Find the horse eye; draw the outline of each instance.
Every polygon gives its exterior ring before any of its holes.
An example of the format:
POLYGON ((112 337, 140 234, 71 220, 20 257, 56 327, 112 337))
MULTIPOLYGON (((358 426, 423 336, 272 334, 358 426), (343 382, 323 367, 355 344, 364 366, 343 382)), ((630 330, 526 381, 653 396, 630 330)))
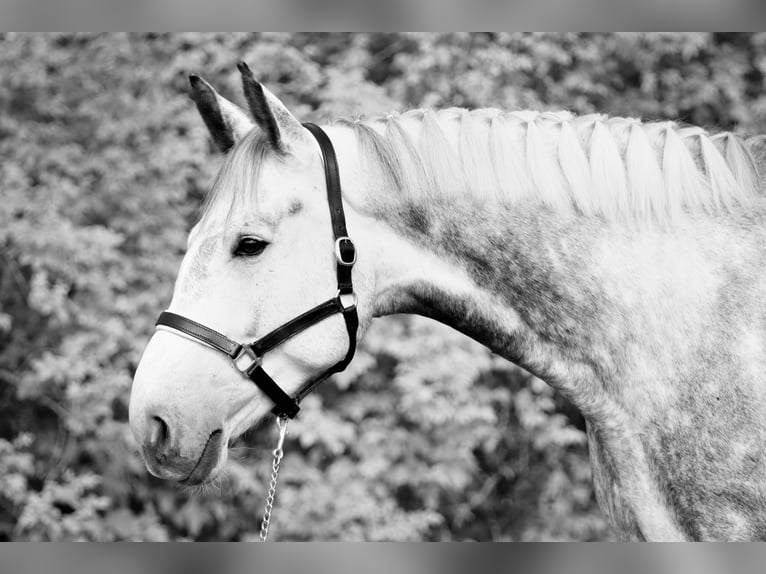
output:
POLYGON ((264 241, 251 237, 241 237, 233 253, 234 256, 241 256, 246 257, 259 255, 265 248, 268 244, 264 241))

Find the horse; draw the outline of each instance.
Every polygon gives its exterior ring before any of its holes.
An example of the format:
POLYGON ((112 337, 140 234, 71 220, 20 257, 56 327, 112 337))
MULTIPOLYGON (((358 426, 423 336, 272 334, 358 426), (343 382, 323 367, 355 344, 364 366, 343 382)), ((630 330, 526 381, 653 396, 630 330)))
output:
POLYGON ((306 387, 348 360, 357 336, 363 337, 373 318, 396 313, 416 313, 447 324, 548 383, 584 414, 596 499, 616 533, 624 540, 741 540, 766 539, 766 205, 762 175, 766 166, 766 138, 711 131, 677 122, 555 112, 447 109, 410 111, 368 118, 338 119, 318 129, 328 142, 300 122, 243 64, 239 65, 250 115, 197 76, 190 76, 192 97, 212 137, 225 157, 189 238, 166 317, 150 339, 135 373, 130 400, 130 424, 150 474, 190 484, 210 482, 226 464, 228 443, 274 412, 286 415, 306 387), (261 354, 236 343, 276 332, 338 290, 332 311, 282 337, 261 354), (336 200, 353 242, 354 255, 340 253, 336 200), (354 261, 351 296, 341 300, 341 267, 354 261), (256 386, 248 378, 254 369, 267 374, 256 386))

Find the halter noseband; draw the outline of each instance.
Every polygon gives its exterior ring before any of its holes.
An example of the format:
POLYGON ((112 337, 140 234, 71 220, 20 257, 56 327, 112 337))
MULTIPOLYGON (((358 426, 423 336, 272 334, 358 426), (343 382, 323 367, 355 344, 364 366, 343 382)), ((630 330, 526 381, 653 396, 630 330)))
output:
POLYGON ((335 296, 287 322, 250 344, 241 344, 208 327, 177 314, 168 311, 162 312, 155 325, 167 327, 225 354, 231 359, 235 367, 257 385, 275 404, 272 411, 275 415, 293 418, 299 410, 299 402, 330 375, 345 369, 351 361, 355 353, 358 322, 357 301, 352 282, 352 268, 356 260, 356 252, 354 244, 348 236, 342 202, 339 169, 333 146, 325 132, 315 124, 308 123, 304 125, 318 141, 323 157, 328 200, 335 243, 335 252, 338 290, 335 296), (309 327, 337 313, 343 314, 349 339, 349 347, 345 357, 318 377, 310 381, 292 398, 264 371, 261 365, 264 354, 309 327))

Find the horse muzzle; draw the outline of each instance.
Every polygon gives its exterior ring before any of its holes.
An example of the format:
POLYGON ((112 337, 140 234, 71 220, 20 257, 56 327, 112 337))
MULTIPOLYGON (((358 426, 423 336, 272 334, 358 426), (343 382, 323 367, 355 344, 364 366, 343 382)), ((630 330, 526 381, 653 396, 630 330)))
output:
POLYGON ((219 429, 212 431, 205 441, 185 441, 198 444, 182 444, 180 436, 174 432, 165 420, 157 416, 152 416, 147 421, 141 446, 141 450, 145 464, 150 473, 158 478, 174 480, 187 485, 195 485, 210 481, 217 474, 215 470, 222 466, 226 451, 223 431, 219 429))

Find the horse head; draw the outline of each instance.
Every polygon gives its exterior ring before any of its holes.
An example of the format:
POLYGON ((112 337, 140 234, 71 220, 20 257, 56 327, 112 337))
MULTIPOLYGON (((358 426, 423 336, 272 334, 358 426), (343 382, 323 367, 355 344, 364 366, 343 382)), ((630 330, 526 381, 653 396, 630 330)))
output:
POLYGON ((325 190, 327 151, 307 128, 241 64, 243 87, 252 118, 197 76, 191 76, 192 96, 217 146, 226 154, 199 222, 191 229, 169 308, 162 316, 137 368, 130 399, 130 423, 149 471, 156 476, 195 484, 212 480, 226 463, 228 443, 264 418, 283 399, 288 406, 278 414, 294 415, 295 399, 313 381, 347 363, 355 345, 358 318, 364 330, 372 315, 367 296, 371 285, 369 263, 361 259, 354 269, 354 284, 351 288, 351 265, 356 259, 353 243, 339 235, 338 219, 344 213, 339 190, 325 190), (334 191, 336 204, 328 211, 328 193, 334 191))

